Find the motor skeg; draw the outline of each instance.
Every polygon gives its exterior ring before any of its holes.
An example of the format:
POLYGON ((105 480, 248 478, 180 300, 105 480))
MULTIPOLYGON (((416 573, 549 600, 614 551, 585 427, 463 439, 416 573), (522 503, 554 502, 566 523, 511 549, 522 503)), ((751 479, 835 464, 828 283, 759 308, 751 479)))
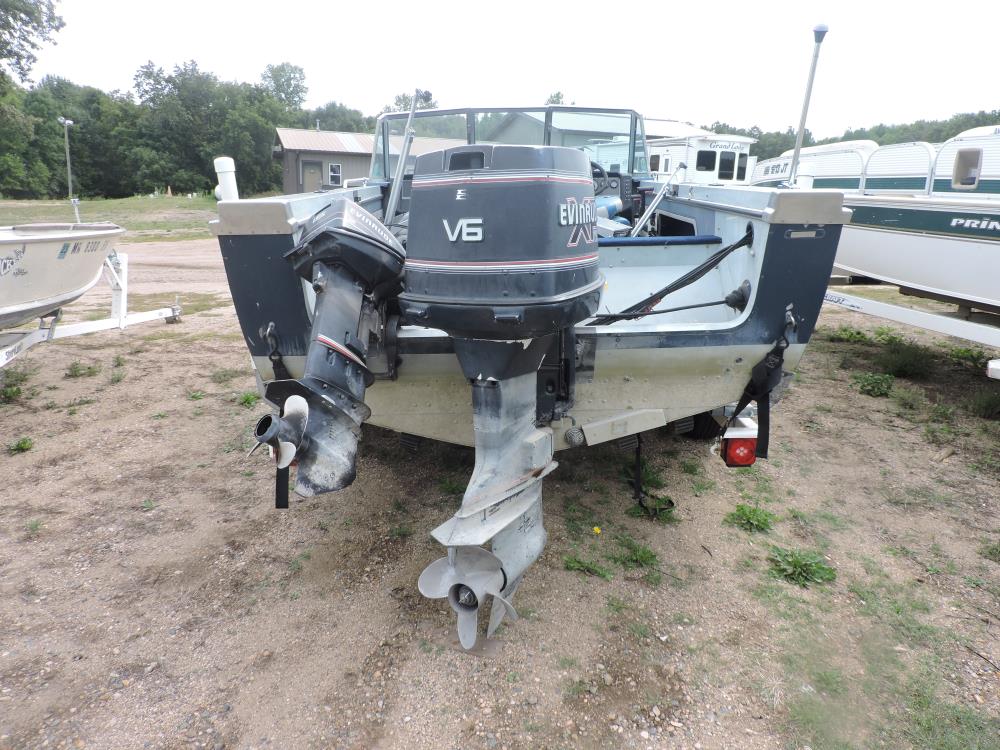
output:
POLYGON ((295 491, 304 497, 340 489, 353 483, 360 425, 371 414, 364 402, 365 389, 375 380, 365 361, 368 351, 369 331, 378 325, 377 297, 383 299, 398 292, 406 251, 376 217, 347 199, 341 197, 316 214, 304 227, 301 241, 285 255, 298 273, 311 284, 317 296, 310 339, 302 379, 273 381, 266 386, 266 398, 282 408, 290 397, 301 397, 308 406, 308 417, 286 426, 287 416, 271 417, 266 429, 257 429, 257 439, 264 442, 274 434, 302 436, 295 444, 298 466, 295 491))

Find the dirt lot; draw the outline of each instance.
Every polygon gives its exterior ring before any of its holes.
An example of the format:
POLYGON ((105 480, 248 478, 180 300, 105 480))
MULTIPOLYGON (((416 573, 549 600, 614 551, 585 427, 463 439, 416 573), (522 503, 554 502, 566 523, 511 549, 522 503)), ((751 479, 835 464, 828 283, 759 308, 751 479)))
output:
MULTIPOLYGON (((592 748, 999 748, 1000 738, 1000 422, 974 415, 999 391, 965 355, 918 331, 897 331, 932 348, 930 371, 897 379, 888 398, 863 395, 858 375, 876 371, 893 338, 874 320, 828 308, 800 370, 801 376, 775 413, 771 459, 750 470, 729 471, 702 443, 657 434, 648 441, 649 478, 677 502, 672 524, 636 517, 621 470, 629 455, 611 445, 559 454, 560 468, 544 484, 549 545, 515 597, 522 619, 503 628, 496 655, 476 657, 455 649, 448 606, 419 597, 416 576, 442 552, 427 533, 455 509, 472 466, 472 451, 428 443, 412 454, 390 433, 368 428, 356 483, 342 493, 272 509, 272 475, 264 455, 245 458, 251 426, 262 413, 218 256, 212 241, 130 246, 134 303, 153 308, 180 294, 188 314, 179 326, 153 324, 41 346, 17 363, 0 421, 0 748, 592 748), (771 574, 772 547, 815 551, 837 580, 802 589, 771 574), (747 516, 771 530, 752 533, 723 521, 739 503, 764 512, 747 516), (605 577, 567 570, 579 562, 605 577)), ((75 306, 78 316, 95 316, 103 292, 93 292, 75 306)))

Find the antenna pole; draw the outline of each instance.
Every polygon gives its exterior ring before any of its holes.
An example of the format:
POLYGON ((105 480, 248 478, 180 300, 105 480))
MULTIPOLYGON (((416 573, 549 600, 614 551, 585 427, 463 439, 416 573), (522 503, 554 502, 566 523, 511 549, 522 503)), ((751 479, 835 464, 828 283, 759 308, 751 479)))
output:
POLYGON ((788 182, 790 186, 795 186, 797 179, 798 163, 804 135, 805 126, 820 48, 824 38, 828 31, 828 27, 824 23, 816 26, 813 30, 815 42, 814 51, 798 130, 797 134, 788 182))

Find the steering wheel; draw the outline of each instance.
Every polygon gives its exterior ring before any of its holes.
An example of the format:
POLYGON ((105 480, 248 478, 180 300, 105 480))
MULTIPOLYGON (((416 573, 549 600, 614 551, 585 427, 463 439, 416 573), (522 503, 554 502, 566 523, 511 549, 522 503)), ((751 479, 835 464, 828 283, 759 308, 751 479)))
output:
POLYGON ((602 165, 594 161, 590 161, 594 186, 595 195, 598 195, 607 190, 609 183, 608 174, 602 165))

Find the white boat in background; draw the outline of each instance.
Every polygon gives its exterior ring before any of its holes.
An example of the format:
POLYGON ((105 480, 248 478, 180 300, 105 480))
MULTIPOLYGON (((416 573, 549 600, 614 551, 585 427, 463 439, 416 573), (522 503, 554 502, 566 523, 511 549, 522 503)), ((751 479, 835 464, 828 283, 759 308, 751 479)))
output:
POLYGON ((126 231, 113 223, 68 223, 64 224, 30 224, 0 227, 0 329, 14 327, 49 314, 76 300, 96 284, 101 277, 103 264, 113 246, 113 241, 126 231))
MULTIPOLYGON (((799 188, 833 188, 845 191, 845 206, 854 211, 851 223, 844 228, 835 266, 849 275, 870 277, 899 286, 901 292, 957 304, 964 308, 1000 313, 1000 125, 970 129, 941 144, 918 142, 880 146, 871 141, 852 141, 802 149, 797 180, 799 188)), ((751 183, 765 188, 783 184, 790 174, 792 151, 777 158, 757 163, 751 183)))
POLYGON ((657 181, 668 180, 677 169, 683 168, 682 178, 684 182, 698 184, 741 185, 749 184, 758 158, 749 154, 750 146, 757 141, 752 137, 729 134, 719 134, 698 128, 680 125, 670 135, 648 136, 649 171, 657 181))

